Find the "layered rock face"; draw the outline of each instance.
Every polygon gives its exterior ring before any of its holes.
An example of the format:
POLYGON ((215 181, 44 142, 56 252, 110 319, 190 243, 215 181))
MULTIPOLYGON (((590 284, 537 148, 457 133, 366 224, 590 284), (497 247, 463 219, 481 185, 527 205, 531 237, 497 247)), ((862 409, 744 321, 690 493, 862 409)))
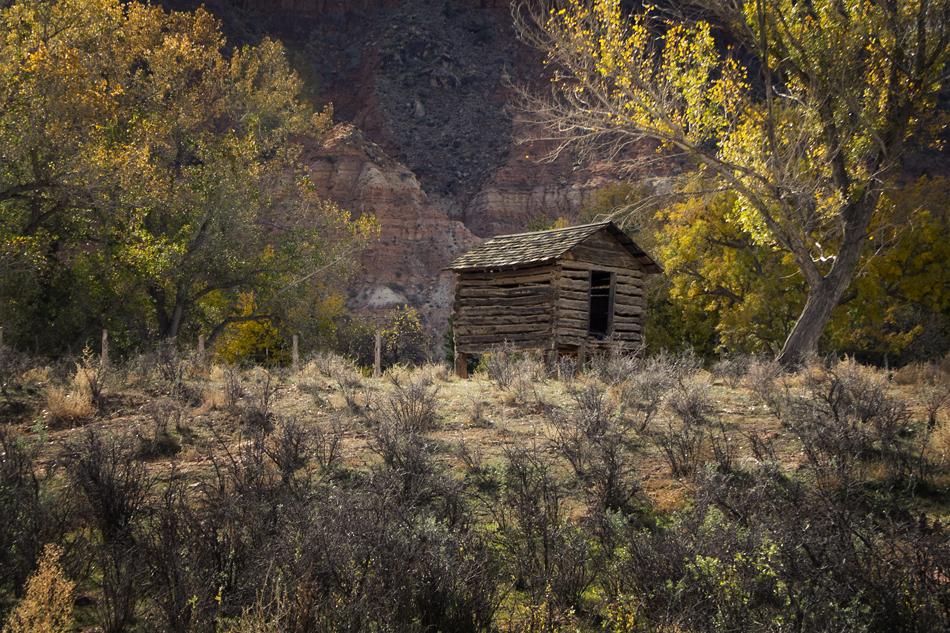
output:
MULTIPOLYGON (((356 11, 373 12, 392 8, 403 4, 407 0, 243 0, 238 3, 232 3, 240 6, 242 9, 264 13, 284 13, 293 17, 321 17, 331 13, 343 13, 356 11)), ((479 9, 508 9, 511 0, 455 0, 456 4, 472 6, 479 9)))
POLYGON ((479 241, 461 222, 450 219, 443 209, 430 202, 415 176, 403 165, 387 156, 385 152, 355 127, 343 124, 336 127, 321 145, 306 148, 302 157, 319 196, 335 202, 357 217, 363 214, 374 214, 381 227, 381 239, 362 256, 363 269, 348 302, 351 308, 365 316, 385 314, 397 305, 406 304, 418 308, 425 325, 434 332, 443 329, 453 299, 454 275, 440 270, 479 241))
MULTIPOLYGON (((570 156, 551 163, 543 161, 547 147, 516 144, 519 130, 511 100, 510 83, 540 87, 548 83, 542 55, 519 43, 513 30, 509 0, 245 0, 213 0, 209 9, 220 17, 229 40, 255 45, 265 35, 281 38, 288 46, 288 57, 306 84, 307 94, 317 107, 333 104, 336 120, 354 125, 338 127, 322 147, 308 147, 306 157, 319 193, 355 214, 372 212, 380 221, 382 237, 363 258, 364 271, 350 292, 350 307, 363 316, 379 315, 402 303, 417 307, 433 333, 443 331, 451 306, 453 277, 440 269, 483 237, 524 231, 528 222, 542 216, 575 220, 596 190, 618 179, 612 171, 571 162, 570 156)), ((164 0, 181 8, 197 0, 164 0)))

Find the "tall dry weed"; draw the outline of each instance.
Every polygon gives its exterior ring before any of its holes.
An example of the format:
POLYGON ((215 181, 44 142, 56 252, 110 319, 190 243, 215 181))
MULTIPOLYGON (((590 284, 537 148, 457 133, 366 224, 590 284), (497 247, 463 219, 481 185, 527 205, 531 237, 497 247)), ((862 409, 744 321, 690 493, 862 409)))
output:
POLYGON ((85 386, 85 382, 77 375, 69 391, 56 386, 51 386, 47 392, 47 409, 50 415, 50 427, 56 427, 68 426, 79 420, 92 416, 96 412, 91 391, 85 386))
POLYGON ((935 384, 950 385, 950 355, 938 363, 912 363, 897 370, 891 378, 895 384, 906 386, 910 385, 935 384))
POLYGON ((933 428, 929 436, 929 449, 931 453, 933 461, 942 467, 947 467, 950 463, 950 420, 945 420, 933 428))
POLYGON ((18 603, 11 614, 3 633, 56 633, 69 631, 72 627, 72 611, 74 582, 67 578, 59 562, 64 551, 57 545, 48 543, 40 560, 38 569, 27 581, 25 597, 18 603))

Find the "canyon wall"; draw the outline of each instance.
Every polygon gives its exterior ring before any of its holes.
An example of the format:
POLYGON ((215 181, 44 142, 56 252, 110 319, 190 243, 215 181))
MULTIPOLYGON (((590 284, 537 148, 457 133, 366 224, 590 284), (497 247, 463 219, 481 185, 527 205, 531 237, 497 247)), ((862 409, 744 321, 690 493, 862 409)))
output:
POLYGON ((363 133, 352 125, 343 124, 335 127, 323 143, 307 147, 302 157, 318 194, 348 210, 356 217, 365 214, 374 214, 381 227, 380 239, 362 255, 363 269, 350 293, 348 305, 362 316, 382 316, 398 305, 409 305, 418 309, 424 324, 434 333, 444 330, 454 294, 454 274, 442 271, 444 267, 479 241, 461 222, 450 219, 443 209, 431 203, 414 175, 404 165, 392 159, 363 133))
MULTIPOLYGON (((264 36, 284 41, 292 65, 304 81, 304 96, 318 108, 332 104, 338 125, 322 146, 308 146, 304 157, 320 194, 356 214, 373 213, 381 223, 381 240, 363 255, 363 271, 349 292, 349 306, 360 316, 378 316, 403 303, 417 308, 433 335, 444 330, 451 307, 454 278, 440 269, 484 237, 525 231, 527 223, 540 217, 575 221, 592 195, 606 184, 617 182, 617 175, 608 168, 572 162, 571 156, 547 163, 545 146, 518 143, 521 132, 511 100, 511 83, 541 88, 550 77, 540 54, 520 43, 514 33, 509 0, 215 0, 207 7, 220 19, 229 43, 256 45, 264 36)), ((166 0, 170 8, 187 9, 193 0, 166 0)))

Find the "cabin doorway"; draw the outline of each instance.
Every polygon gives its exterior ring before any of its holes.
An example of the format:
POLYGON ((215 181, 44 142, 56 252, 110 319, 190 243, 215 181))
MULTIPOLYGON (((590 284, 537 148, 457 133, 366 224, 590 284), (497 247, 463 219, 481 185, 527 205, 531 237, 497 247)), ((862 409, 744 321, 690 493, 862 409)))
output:
POLYGON ((606 338, 610 331, 612 316, 612 273, 600 271, 591 271, 590 276, 589 324, 588 334, 596 338, 606 338))

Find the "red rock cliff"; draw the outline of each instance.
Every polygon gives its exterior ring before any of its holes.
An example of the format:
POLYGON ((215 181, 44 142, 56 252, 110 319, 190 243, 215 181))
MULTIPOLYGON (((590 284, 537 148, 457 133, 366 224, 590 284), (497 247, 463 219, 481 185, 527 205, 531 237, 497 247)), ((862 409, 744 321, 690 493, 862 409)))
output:
POLYGON ((362 256, 363 269, 349 304, 352 309, 365 315, 384 314, 397 305, 406 304, 416 307, 432 332, 441 331, 450 312, 454 289, 454 276, 440 269, 473 246, 479 240, 460 222, 451 220, 443 210, 430 202, 415 176, 405 166, 389 157, 380 147, 351 125, 337 125, 322 145, 306 148, 303 158, 319 195, 335 202, 356 216, 369 213, 376 217, 381 227, 381 239, 362 256))

